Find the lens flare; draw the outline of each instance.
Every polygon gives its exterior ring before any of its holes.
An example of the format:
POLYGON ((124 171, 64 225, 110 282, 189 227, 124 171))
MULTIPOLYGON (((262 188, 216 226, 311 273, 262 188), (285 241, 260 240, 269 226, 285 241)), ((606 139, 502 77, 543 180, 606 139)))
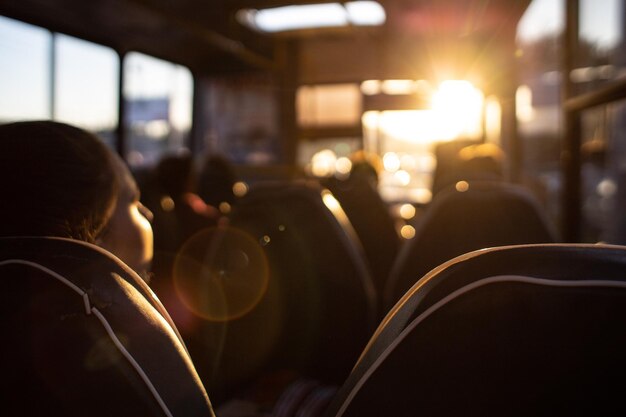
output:
POLYGON ((259 242, 240 230, 232 228, 203 230, 188 240, 183 246, 177 256, 173 268, 174 283, 178 295, 187 308, 200 317, 212 321, 223 322, 243 317, 253 309, 263 297, 268 287, 269 275, 268 263, 259 242))

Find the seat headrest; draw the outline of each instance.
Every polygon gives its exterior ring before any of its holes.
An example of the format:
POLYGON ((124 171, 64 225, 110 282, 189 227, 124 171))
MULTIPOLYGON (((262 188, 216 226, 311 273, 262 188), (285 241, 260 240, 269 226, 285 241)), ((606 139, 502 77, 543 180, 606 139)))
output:
POLYGON ((390 415, 399 416, 495 415, 504 416, 540 415, 624 415, 626 407, 621 399, 623 384, 615 383, 626 370, 626 334, 623 330, 626 320, 626 248, 602 245, 564 245, 546 244, 503 247, 483 250, 464 255, 442 265, 425 276, 409 290, 382 322, 352 373, 333 402, 328 416, 390 415))

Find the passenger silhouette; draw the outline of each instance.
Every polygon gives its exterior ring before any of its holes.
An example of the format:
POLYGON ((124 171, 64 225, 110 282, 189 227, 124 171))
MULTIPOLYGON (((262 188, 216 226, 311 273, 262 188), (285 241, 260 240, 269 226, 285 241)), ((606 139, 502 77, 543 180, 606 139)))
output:
POLYGON ((213 206, 218 208, 225 203, 231 206, 235 200, 235 196, 233 192, 233 187, 237 180, 237 176, 233 166, 227 158, 217 155, 207 155, 203 163, 199 177, 198 186, 198 193, 204 201, 213 206))
POLYGON ((489 143, 477 143, 469 141, 457 141, 438 145, 436 151, 437 166, 433 177, 433 196, 445 189, 454 185, 459 181, 499 181, 503 179, 503 165, 504 153, 497 145, 489 143))
POLYGON ((136 272, 145 273, 152 257, 152 231, 133 179, 123 162, 92 134, 69 125, 46 121, 13 123, 0 126, 0 241, 0 269, 5 297, 0 305, 3 334, 12 341, 4 344, 0 356, 0 366, 11 387, 4 388, 5 406, 27 415, 117 416, 213 416, 211 405, 176 328, 158 299, 136 272))
POLYGON ((155 215, 155 244, 158 250, 164 250, 174 254, 186 240, 197 232, 203 229, 215 227, 220 219, 220 212, 213 206, 206 203, 195 191, 195 176, 193 168, 193 160, 189 154, 165 155, 156 166, 155 175, 156 188, 159 195, 158 206, 154 207, 155 215))

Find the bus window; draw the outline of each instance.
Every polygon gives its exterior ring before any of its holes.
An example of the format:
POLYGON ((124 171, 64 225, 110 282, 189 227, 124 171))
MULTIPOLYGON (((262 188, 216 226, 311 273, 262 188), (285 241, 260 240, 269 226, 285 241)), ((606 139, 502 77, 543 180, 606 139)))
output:
MULTIPOLYGON (((483 135, 485 99, 482 91, 467 80, 445 80, 434 86, 425 80, 385 80, 380 82, 381 88, 379 93, 374 90, 374 80, 368 80, 362 84, 363 93, 370 96, 368 110, 363 114, 364 146, 366 151, 377 153, 383 160, 383 169, 380 174, 379 192, 386 201, 399 203, 408 202, 421 205, 429 203, 432 197, 433 176, 436 167, 435 148, 439 143, 455 141, 480 141, 483 135)), ((496 130, 495 126, 490 126, 491 134, 496 130)), ((492 136, 491 140, 497 143, 499 139, 492 136)))
POLYGON ((362 148, 360 121, 362 109, 362 96, 358 83, 334 83, 332 84, 304 85, 299 87, 296 95, 297 123, 299 130, 299 136, 296 163, 308 173, 318 177, 325 177, 333 175, 340 177, 348 174, 351 167, 351 162, 349 158, 351 154, 362 148))
POLYGON ((126 158, 131 166, 151 165, 156 163, 164 153, 177 151, 188 147, 187 139, 191 128, 193 88, 193 77, 187 68, 135 52, 126 55, 123 65, 124 77, 123 91, 125 103, 125 120, 128 128, 127 135, 128 144, 126 158))
POLYGON ((561 37, 565 23, 565 3, 559 0, 533 0, 517 26, 517 48, 516 53, 518 65, 519 85, 516 95, 516 107, 519 137, 521 142, 523 161, 522 181, 532 189, 545 206, 555 224, 560 224, 562 182, 560 161, 562 129, 561 90, 561 37))
POLYGON ((581 150, 582 164, 581 168, 582 188, 582 212, 581 241, 586 242, 592 242, 603 241, 616 244, 626 244, 626 218, 622 215, 623 208, 626 204, 626 129, 626 101, 619 101, 608 105, 595 107, 582 112, 581 116, 582 124, 582 139, 581 150))
POLYGON ((318 177, 325 177, 333 175, 340 177, 347 175, 350 171, 352 164, 350 156, 361 148, 361 139, 357 137, 349 137, 345 138, 329 138, 310 140, 304 139, 300 141, 298 148, 297 163, 305 168, 306 172, 318 177))
POLYGON ((616 79, 626 77, 626 63, 624 55, 624 42, 626 42, 623 31, 626 10, 623 0, 604 0, 600 1, 580 0, 579 33, 578 31, 579 46, 575 53, 575 68, 570 72, 570 77, 575 86, 576 94, 592 91, 600 86, 616 79))
POLYGON ((255 167, 266 166, 276 163, 280 160, 281 145, 280 141, 279 112, 275 82, 272 77, 262 74, 238 74, 234 75, 208 77, 199 84, 205 96, 200 107, 202 142, 198 144, 198 150, 205 153, 223 155, 236 164, 248 164, 255 167))
POLYGON ((50 32, 44 29, 0 16, 0 55, 2 63, 0 67, 0 122, 5 122, 30 119, 45 119, 51 117, 50 98, 50 50, 51 36, 50 32))
POLYGON ((304 127, 347 126, 358 124, 361 110, 361 96, 359 88, 357 84, 331 84, 327 85, 303 86, 297 90, 297 111, 298 125, 304 127))
POLYGON ((118 121, 118 83, 119 59, 117 54, 109 48, 64 35, 58 34, 55 38, 56 57, 55 62, 56 66, 55 70, 54 119, 60 121, 76 125, 96 133, 111 147, 115 148, 115 131, 118 121))

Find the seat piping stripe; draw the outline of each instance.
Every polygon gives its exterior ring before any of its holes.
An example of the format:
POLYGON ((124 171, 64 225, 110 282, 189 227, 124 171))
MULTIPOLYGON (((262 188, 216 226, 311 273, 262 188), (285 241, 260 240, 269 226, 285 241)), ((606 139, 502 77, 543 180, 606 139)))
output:
POLYGON ((167 417, 173 417, 173 415, 156 389, 150 379, 141 366, 127 350, 117 337, 114 331, 107 320, 97 308, 91 306, 87 293, 66 278, 52 270, 44 266, 34 262, 18 259, 8 259, 10 260, 0 261, 0 266, 12 264, 25 265, 39 270, 46 273, 55 278, 79 294, 80 294, 84 301, 87 315, 94 314, 98 319, 115 345, 136 371, 144 382, 151 393, 160 406, 167 417))
POLYGON ((609 287, 626 289, 626 282, 606 280, 595 280, 563 281, 512 275, 499 275, 479 280, 458 289, 448 295, 430 307, 413 320, 394 340, 380 355, 372 364, 357 382, 350 392, 341 406, 335 417, 341 417, 344 413, 360 389, 369 378, 400 343, 423 321, 446 304, 463 295, 477 288, 488 285, 498 283, 514 282, 546 286, 561 287, 609 287))

